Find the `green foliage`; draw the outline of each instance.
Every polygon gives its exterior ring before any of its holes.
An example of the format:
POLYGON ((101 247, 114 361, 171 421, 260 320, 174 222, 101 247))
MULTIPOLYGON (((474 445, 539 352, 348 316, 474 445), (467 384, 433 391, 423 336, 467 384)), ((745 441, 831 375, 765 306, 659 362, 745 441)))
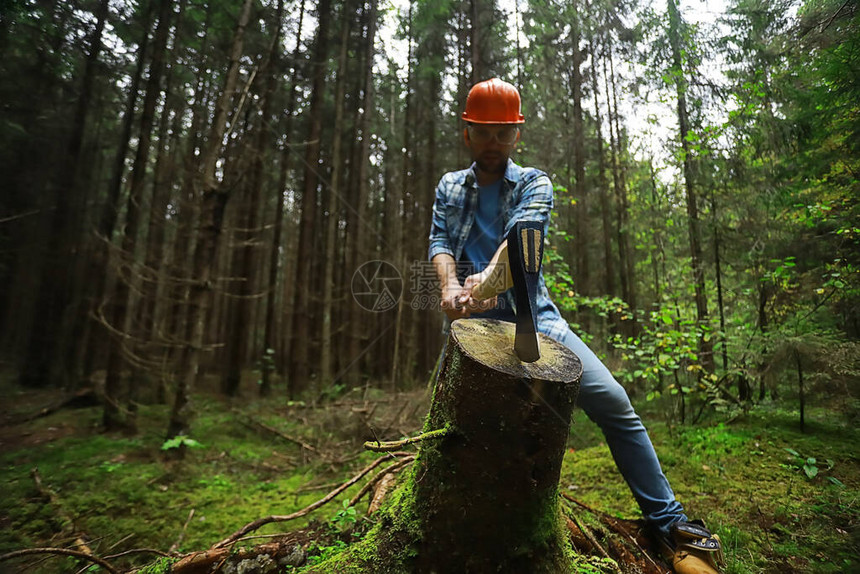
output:
POLYGON ((178 435, 178 436, 165 440, 162 444, 160 448, 164 451, 186 447, 189 448, 202 448, 205 446, 196 440, 183 435, 178 435))
POLYGON ((618 572, 619 566, 613 559, 604 557, 590 556, 585 556, 581 555, 575 557, 572 566, 572 572, 576 574, 608 574, 618 572))
POLYGON ((348 547, 347 543, 341 540, 335 540, 332 544, 326 545, 319 545, 312 543, 308 550, 309 555, 307 562, 307 566, 311 567, 324 562, 336 556, 344 551, 348 547))
MULTIPOLYGON (((801 455, 795 450, 786 446, 784 450, 793 457, 786 467, 793 468, 802 471, 805 476, 811 481, 818 476, 820 470, 818 460, 814 457, 805 457, 801 455)), ((824 461, 825 468, 823 470, 826 472, 832 470, 835 464, 830 458, 824 461)), ((829 476, 828 479, 832 484, 839 486, 845 486, 836 477, 829 476)))
POLYGON ((354 526, 357 520, 357 512, 354 506, 351 506, 349 499, 344 499, 342 503, 342 508, 338 510, 332 519, 332 523, 340 530, 346 530, 354 526))
POLYGON ((169 574, 172 566, 177 560, 177 559, 165 557, 161 557, 152 563, 145 566, 136 572, 139 574, 169 574))

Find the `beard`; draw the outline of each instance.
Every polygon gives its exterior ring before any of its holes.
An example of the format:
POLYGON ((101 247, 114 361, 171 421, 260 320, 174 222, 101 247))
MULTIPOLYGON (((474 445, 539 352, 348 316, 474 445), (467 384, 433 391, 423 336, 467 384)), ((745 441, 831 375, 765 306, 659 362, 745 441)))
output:
POLYGON ((504 173, 507 165, 508 156, 499 152, 485 152, 476 157, 475 160, 477 167, 483 172, 491 174, 499 174, 504 173))

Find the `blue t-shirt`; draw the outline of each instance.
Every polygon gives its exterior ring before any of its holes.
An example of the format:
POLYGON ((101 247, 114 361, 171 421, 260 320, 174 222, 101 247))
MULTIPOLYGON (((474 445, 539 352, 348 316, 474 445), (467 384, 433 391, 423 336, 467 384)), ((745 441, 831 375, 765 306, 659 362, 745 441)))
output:
POLYGON ((479 187, 475 215, 475 220, 463 249, 462 259, 471 263, 473 268, 469 274, 482 271, 492 258, 502 241, 503 225, 500 209, 500 199, 502 180, 501 179, 491 184, 479 187))
MULTIPOLYGON (((502 188, 502 179, 488 185, 479 187, 475 215, 475 220, 464 246, 458 276, 462 283, 468 275, 480 272, 485 269, 503 240, 504 227, 501 214, 500 199, 502 188)), ((499 308, 482 313, 473 313, 473 317, 508 319, 512 314, 511 309, 505 309, 502 303, 499 308)))

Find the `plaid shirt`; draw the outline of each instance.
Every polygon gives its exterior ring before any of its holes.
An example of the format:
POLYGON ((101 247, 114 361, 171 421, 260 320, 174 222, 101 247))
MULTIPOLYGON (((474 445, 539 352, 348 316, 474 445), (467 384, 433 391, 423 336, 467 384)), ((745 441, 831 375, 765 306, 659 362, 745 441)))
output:
MULTIPOLYGON (((448 173, 444 175, 437 186, 433 209, 428 257, 431 261, 438 254, 447 253, 459 262, 474 222, 479 188, 473 165, 467 169, 448 173)), ((517 221, 537 221, 543 223, 546 236, 553 203, 553 188, 550 180, 546 174, 534 168, 523 168, 509 159, 502 183, 500 202, 500 216, 503 223, 504 237, 517 221)), ((536 303, 538 330, 554 339, 558 340, 570 328, 551 300, 541 272, 536 303)), ((505 298, 510 308, 515 310, 514 291, 510 289, 500 296, 505 298)))

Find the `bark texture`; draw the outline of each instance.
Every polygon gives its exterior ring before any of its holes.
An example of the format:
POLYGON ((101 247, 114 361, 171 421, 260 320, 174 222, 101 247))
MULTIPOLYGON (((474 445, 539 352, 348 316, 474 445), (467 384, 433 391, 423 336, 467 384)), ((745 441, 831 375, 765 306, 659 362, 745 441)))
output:
POLYGON ((454 321, 449 337, 447 356, 425 426, 425 431, 445 428, 450 431, 442 439, 424 442, 409 477, 392 496, 392 502, 364 541, 334 560, 321 564, 314 572, 455 572, 560 573, 569 571, 570 556, 557 488, 570 421, 582 368, 579 359, 560 343, 541 335, 542 358, 534 363, 521 363, 513 352, 514 324, 492 320, 475 319, 454 321))

